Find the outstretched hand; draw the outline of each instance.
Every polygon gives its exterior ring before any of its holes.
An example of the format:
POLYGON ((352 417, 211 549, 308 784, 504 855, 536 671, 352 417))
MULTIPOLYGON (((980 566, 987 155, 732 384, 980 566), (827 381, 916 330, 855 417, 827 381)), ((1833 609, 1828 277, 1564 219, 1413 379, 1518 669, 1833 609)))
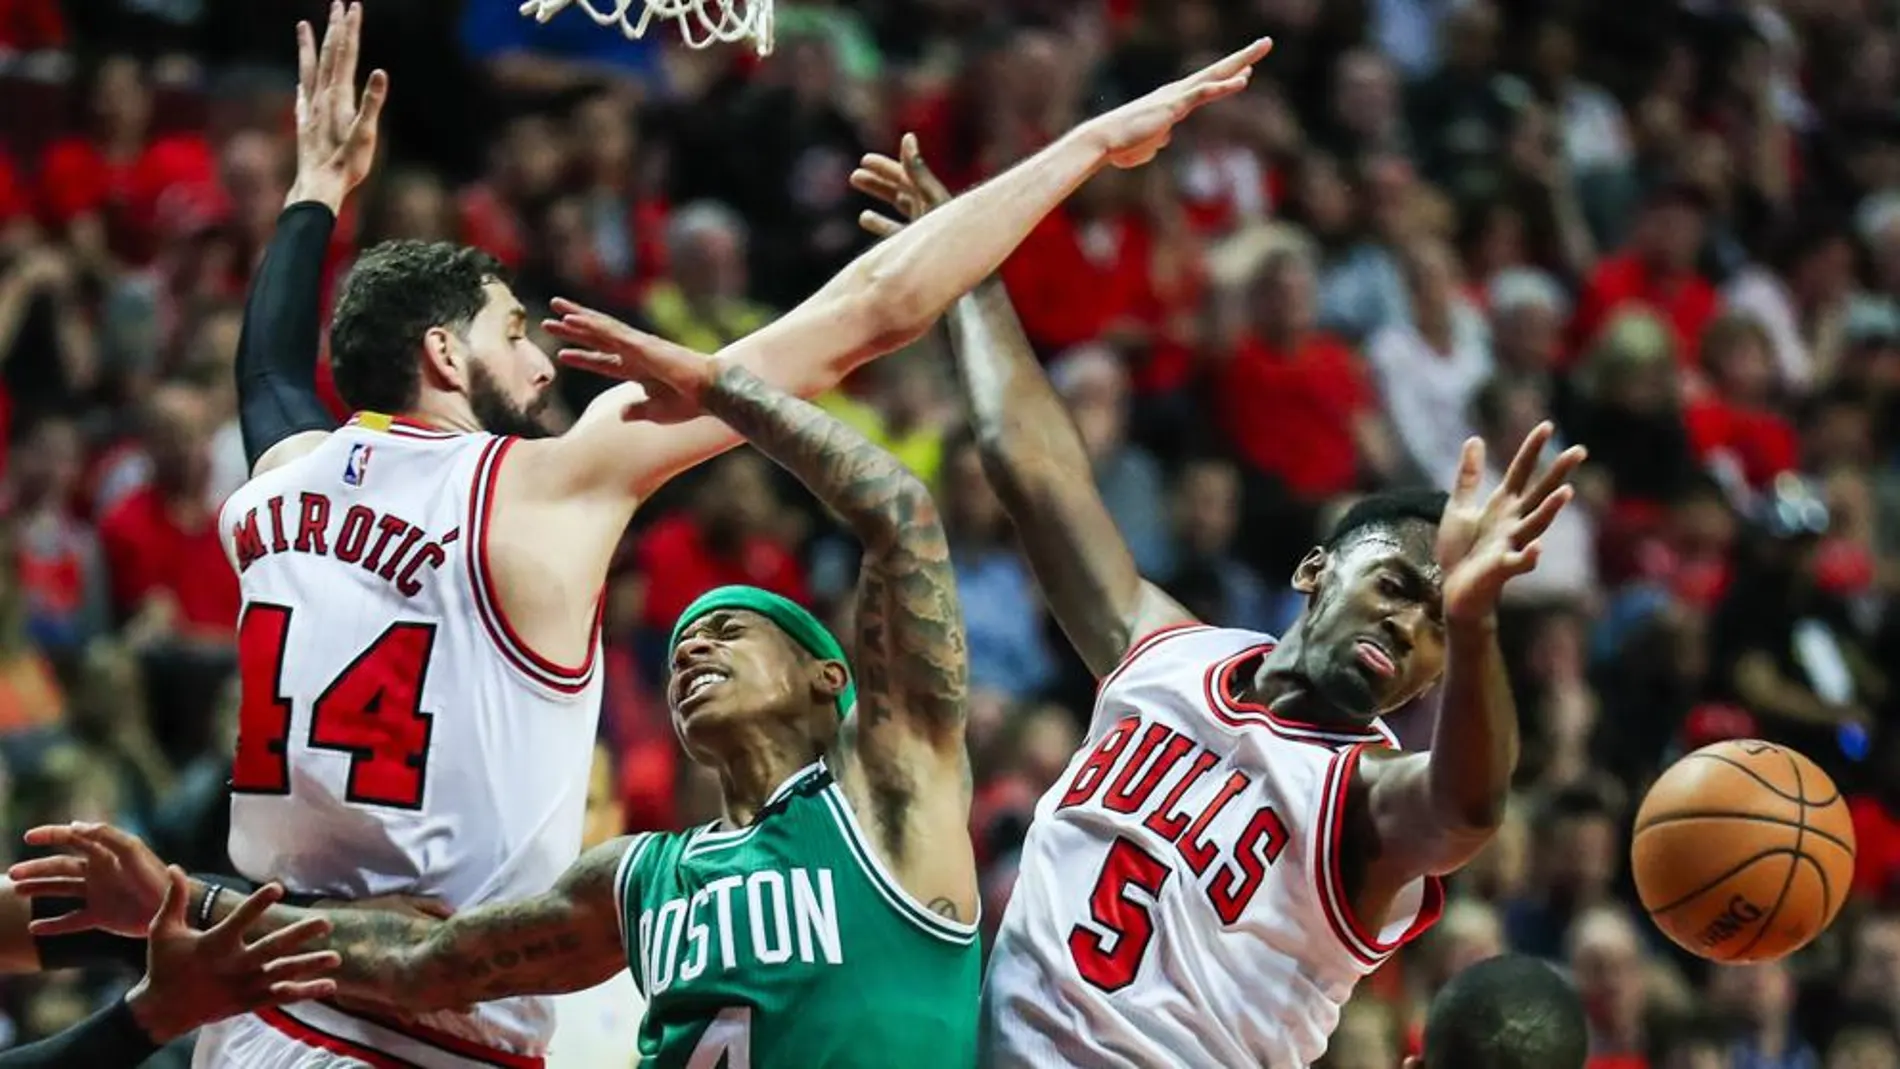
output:
POLYGON ((1149 162, 1169 141, 1175 126, 1199 108, 1242 91, 1249 84, 1253 67, 1273 49, 1272 38, 1260 38, 1242 49, 1198 71, 1078 126, 1079 132, 1100 138, 1111 165, 1129 169, 1149 162))
POLYGON ((25 897, 57 897, 83 900, 81 906, 67 913, 30 922, 29 933, 38 938, 98 929, 125 938, 143 938, 166 891, 166 867, 142 840, 111 825, 76 822, 32 828, 24 837, 29 845, 71 851, 17 863, 7 871, 17 893, 25 897))
POLYGON ((687 421, 703 414, 702 397, 721 366, 715 358, 639 330, 611 316, 563 298, 552 301, 554 316, 543 321, 543 328, 566 344, 556 355, 564 364, 637 385, 644 391, 625 405, 622 418, 667 424, 687 421))
POLYGON ((1443 575, 1443 600, 1446 618, 1455 623, 1476 623, 1493 618, 1503 586, 1511 579, 1534 570, 1541 550, 1540 539, 1575 494, 1568 480, 1587 455, 1582 447, 1569 447, 1539 473, 1539 461, 1555 432, 1554 425, 1545 421, 1525 438, 1498 487, 1483 499, 1478 494, 1484 471, 1484 443, 1476 437, 1465 442, 1455 483, 1439 526, 1435 554, 1443 575))
POLYGON ((297 140, 297 174, 288 203, 316 199, 339 211, 343 200, 368 176, 375 158, 380 115, 388 94, 389 76, 379 69, 372 72, 359 101, 355 81, 361 41, 362 7, 357 1, 347 5, 333 0, 320 49, 309 22, 298 23, 299 79, 296 102, 297 140))
POLYGON ((147 974, 126 997, 136 1019, 155 1041, 164 1042, 209 1023, 262 1007, 331 997, 337 984, 324 976, 340 967, 341 957, 333 951, 293 953, 331 930, 328 920, 310 917, 247 943, 243 936, 284 893, 276 883, 260 888, 217 925, 204 932, 194 931, 187 920, 188 879, 180 868, 165 869, 166 882, 161 904, 142 933, 147 939, 147 974))
POLYGON ((900 145, 900 160, 875 153, 866 154, 849 179, 852 187, 891 206, 902 216, 902 222, 874 211, 861 212, 859 219, 861 227, 879 238, 889 237, 902 230, 905 224, 950 201, 954 195, 931 170, 922 156, 916 134, 905 134, 900 145))

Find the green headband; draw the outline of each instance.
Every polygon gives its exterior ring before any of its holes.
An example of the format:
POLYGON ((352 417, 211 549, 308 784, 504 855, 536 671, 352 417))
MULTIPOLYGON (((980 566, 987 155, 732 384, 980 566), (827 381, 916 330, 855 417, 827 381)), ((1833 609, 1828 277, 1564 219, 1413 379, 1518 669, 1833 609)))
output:
POLYGON ((669 651, 677 649, 682 635, 693 623, 715 612, 726 610, 741 610, 755 613, 768 619, 811 655, 821 660, 837 661, 846 665, 848 682, 835 701, 840 719, 848 716, 856 701, 856 691, 843 648, 831 631, 807 610, 786 598, 757 587, 734 585, 716 588, 702 595, 686 608, 674 626, 668 646, 669 651))

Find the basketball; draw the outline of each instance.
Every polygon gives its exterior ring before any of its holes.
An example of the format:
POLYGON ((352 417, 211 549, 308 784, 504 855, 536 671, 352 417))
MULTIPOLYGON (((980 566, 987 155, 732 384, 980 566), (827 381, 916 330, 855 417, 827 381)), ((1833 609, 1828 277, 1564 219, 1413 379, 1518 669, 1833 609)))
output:
POLYGON ((1633 873, 1642 904, 1654 922, 1673 941, 1693 954, 1717 962, 1750 962, 1778 959, 1808 944, 1835 919, 1848 893, 1856 845, 1847 805, 1832 780, 1805 756, 1785 747, 1757 740, 1732 740, 1710 745, 1681 758, 1654 783, 1636 816, 1631 848, 1633 873))

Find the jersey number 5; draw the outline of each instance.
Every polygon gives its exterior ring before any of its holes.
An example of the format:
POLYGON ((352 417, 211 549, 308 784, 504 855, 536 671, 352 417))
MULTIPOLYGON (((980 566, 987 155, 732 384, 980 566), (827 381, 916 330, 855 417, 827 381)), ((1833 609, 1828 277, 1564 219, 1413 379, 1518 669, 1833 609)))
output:
POLYGON ((1110 848, 1090 896, 1090 912, 1095 928, 1078 923, 1069 933, 1068 944, 1080 975, 1096 988, 1112 994, 1133 983, 1155 931, 1152 905, 1173 870, 1130 839, 1117 838, 1110 848), (1131 887, 1146 893, 1147 903, 1130 897, 1131 887))
MULTIPOLYGON (((422 804, 433 717, 419 708, 436 630, 432 623, 394 623, 356 657, 327 686, 311 708, 308 745, 351 754, 346 801, 417 810, 422 804)), ((281 672, 293 614, 291 607, 254 602, 246 607, 238 632, 238 654, 242 691, 238 738, 232 773, 232 790, 237 793, 282 795, 289 792, 288 743, 292 711, 290 700, 281 694, 281 672)))

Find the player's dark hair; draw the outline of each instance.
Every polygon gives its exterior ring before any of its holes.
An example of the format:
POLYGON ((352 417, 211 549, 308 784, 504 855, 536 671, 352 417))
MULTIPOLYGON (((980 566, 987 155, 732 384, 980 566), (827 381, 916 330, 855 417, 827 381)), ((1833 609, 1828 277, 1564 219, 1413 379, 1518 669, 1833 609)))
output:
POLYGON ((1361 535, 1383 529, 1391 529, 1410 523, 1421 523, 1436 527, 1442 517, 1449 495, 1442 491, 1420 489, 1392 491, 1369 495, 1354 503, 1334 526, 1323 547, 1331 551, 1351 542, 1361 535))
POLYGON ((506 278, 499 261, 481 250, 445 242, 401 241, 384 242, 364 252, 344 281, 332 323, 331 348, 334 382, 344 401, 353 409, 397 413, 414 406, 420 394, 421 368, 418 351, 427 330, 440 327, 462 332, 485 305, 484 284, 506 278))
POLYGON ((1452 979, 1432 1002, 1425 1027, 1423 1057, 1427 1069, 1581 1069, 1588 1055, 1587 1025, 1579 996, 1556 971, 1538 959, 1507 955, 1471 966, 1452 979))

